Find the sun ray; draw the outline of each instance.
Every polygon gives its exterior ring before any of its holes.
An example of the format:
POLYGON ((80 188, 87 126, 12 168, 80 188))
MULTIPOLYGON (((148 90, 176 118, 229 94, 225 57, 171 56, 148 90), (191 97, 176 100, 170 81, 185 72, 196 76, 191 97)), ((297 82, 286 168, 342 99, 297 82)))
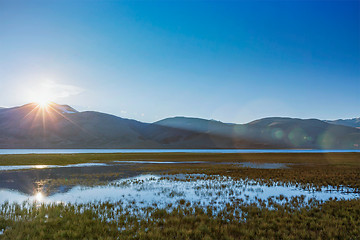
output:
POLYGON ((41 121, 42 133, 43 138, 47 137, 46 136, 47 131, 48 127, 57 127, 56 122, 56 120, 59 118, 55 116, 57 115, 66 120, 78 128, 83 132, 87 134, 92 137, 96 137, 97 136, 83 128, 75 122, 58 110, 55 103, 49 101, 45 101, 41 103, 38 103, 40 102, 34 103, 34 107, 21 119, 23 119, 27 121, 31 121, 30 126, 31 129, 36 127, 39 119, 41 121))
POLYGON ((23 117, 23 119, 26 118, 34 111, 38 108, 39 108, 39 105, 38 105, 35 107, 28 113, 23 117))
POLYGON ((48 107, 52 109, 58 114, 65 119, 75 126, 82 130, 84 132, 90 135, 90 136, 94 136, 94 135, 84 129, 79 125, 67 117, 56 109, 54 108, 50 105, 48 107))
POLYGON ((43 138, 47 137, 46 136, 46 121, 45 110, 45 106, 40 108, 41 110, 42 118, 42 122, 43 124, 42 123, 43 131, 43 138))

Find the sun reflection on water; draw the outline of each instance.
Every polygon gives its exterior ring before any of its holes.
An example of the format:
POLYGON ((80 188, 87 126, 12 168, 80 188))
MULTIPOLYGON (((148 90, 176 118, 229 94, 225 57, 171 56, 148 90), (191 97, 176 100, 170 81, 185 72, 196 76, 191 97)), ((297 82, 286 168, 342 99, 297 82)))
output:
POLYGON ((38 169, 42 169, 47 168, 47 165, 35 165, 34 168, 38 169))
POLYGON ((37 192, 34 196, 36 201, 39 201, 40 202, 44 200, 44 196, 42 192, 37 192))

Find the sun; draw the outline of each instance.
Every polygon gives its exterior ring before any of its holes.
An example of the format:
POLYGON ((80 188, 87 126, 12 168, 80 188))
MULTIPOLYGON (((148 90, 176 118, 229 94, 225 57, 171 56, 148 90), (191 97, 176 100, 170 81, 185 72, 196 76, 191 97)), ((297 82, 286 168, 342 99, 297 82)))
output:
POLYGON ((43 107, 47 107, 50 103, 50 101, 46 100, 42 100, 40 101, 36 101, 36 102, 39 106, 43 108, 43 107))
POLYGON ((28 89, 28 98, 32 103, 36 103, 39 107, 46 107, 54 101, 56 94, 56 93, 49 83, 47 82, 43 82, 43 83, 37 86, 33 86, 33 87, 28 89))
POLYGON ((36 101, 33 101, 41 107, 46 107, 51 103, 50 99, 50 96, 49 96, 45 93, 39 93, 34 100, 36 101))

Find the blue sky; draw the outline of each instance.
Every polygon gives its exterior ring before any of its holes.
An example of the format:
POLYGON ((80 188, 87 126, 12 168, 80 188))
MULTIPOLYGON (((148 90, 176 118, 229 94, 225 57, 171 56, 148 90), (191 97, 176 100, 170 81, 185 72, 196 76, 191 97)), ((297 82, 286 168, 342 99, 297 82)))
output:
POLYGON ((80 110, 96 110, 128 118, 149 122, 172 116, 187 116, 241 123, 264 117, 275 116, 328 119, 360 117, 360 1, 145 1, 97 1, 83 0, 75 1, 61 0, 34 1, 0 0, 0 85, 1 89, 0 106, 12 106, 25 104, 42 96, 59 103, 68 104, 80 110))

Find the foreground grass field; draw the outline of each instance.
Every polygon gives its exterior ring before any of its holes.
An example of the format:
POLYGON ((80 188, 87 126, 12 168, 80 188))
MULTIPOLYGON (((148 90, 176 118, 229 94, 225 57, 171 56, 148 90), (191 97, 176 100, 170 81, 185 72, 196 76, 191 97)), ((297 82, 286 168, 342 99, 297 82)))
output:
MULTIPOLYGON (((219 209, 211 205, 204 207, 188 201, 184 195, 184 199, 178 205, 161 208, 156 206, 139 209, 134 205, 124 206, 122 202, 105 202, 82 204, 52 204, 48 205, 27 203, 22 205, 5 203, 0 204, 0 239, 360 239, 360 199, 346 200, 334 199, 324 202, 313 199, 306 200, 302 197, 286 198, 279 197, 280 202, 270 198, 266 201, 258 200, 254 204, 237 199, 219 209)), ((0 165, 60 165, 84 163, 123 161, 145 161, 182 162, 178 164, 137 164, 127 165, 126 171, 134 171, 138 174, 149 173, 170 176, 174 174, 201 174, 202 179, 211 179, 215 176, 228 176, 234 179, 254 180, 259 183, 267 185, 297 185, 305 189, 318 190, 322 187, 332 186, 341 189, 351 188, 353 192, 360 192, 360 153, 273 153, 227 154, 177 153, 128 153, 118 154, 14 155, 0 155, 0 165), (241 162, 264 163, 285 163, 286 168, 264 169, 241 167, 241 162)), ((44 181, 48 187, 66 185, 91 185, 106 184, 110 178, 120 177, 120 173, 77 174, 63 180, 61 177, 44 181)))
POLYGON ((145 217, 131 214, 131 207, 124 209, 120 205, 107 203, 79 205, 46 205, 26 207, 18 205, 2 205, 0 215, 0 229, 6 229, 0 239, 360 239, 360 200, 338 201, 329 201, 325 203, 314 201, 304 203, 301 198, 293 198, 280 205, 273 202, 268 203, 271 208, 260 207, 253 204, 239 204, 235 206, 230 205, 215 215, 211 208, 203 209, 196 206, 187 206, 186 201, 182 207, 163 209, 151 208, 145 209, 145 217))

